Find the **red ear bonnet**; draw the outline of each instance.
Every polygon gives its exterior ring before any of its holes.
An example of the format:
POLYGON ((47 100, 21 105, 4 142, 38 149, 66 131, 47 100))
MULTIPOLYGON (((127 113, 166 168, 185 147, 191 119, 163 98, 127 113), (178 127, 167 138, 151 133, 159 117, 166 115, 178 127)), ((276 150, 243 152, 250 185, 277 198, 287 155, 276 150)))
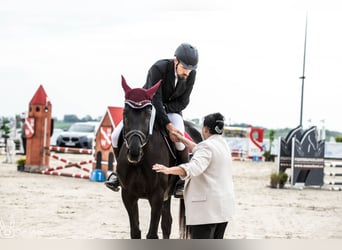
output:
POLYGON ((149 89, 139 88, 133 88, 133 89, 129 87, 124 77, 122 75, 122 87, 125 93, 125 100, 130 102, 137 103, 143 103, 140 105, 142 105, 148 101, 149 102, 150 102, 157 91, 162 81, 163 80, 159 80, 158 83, 157 83, 150 88, 149 89))

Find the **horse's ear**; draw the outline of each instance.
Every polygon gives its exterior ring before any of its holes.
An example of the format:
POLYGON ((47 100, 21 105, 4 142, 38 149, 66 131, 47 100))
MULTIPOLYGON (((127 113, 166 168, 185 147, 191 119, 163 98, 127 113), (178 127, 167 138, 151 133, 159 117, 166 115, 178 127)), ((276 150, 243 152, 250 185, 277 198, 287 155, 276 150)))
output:
POLYGON ((128 86, 126 81, 124 77, 122 76, 124 75, 121 75, 122 81, 122 87, 124 90, 125 94, 129 91, 132 89, 128 86))
POLYGON ((159 80, 156 84, 151 87, 152 88, 147 89, 146 93, 148 94, 150 100, 152 99, 154 95, 157 91, 162 81, 163 80, 159 80))

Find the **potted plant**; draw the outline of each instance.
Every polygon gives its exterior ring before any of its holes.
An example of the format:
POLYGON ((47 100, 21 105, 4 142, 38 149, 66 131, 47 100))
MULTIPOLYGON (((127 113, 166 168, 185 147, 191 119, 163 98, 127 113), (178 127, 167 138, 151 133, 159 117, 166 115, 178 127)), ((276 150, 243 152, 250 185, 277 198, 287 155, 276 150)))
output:
POLYGON ((286 181, 287 183, 288 178, 288 174, 285 172, 281 172, 277 175, 279 175, 279 188, 284 188, 286 181))
POLYGON ((20 158, 16 161, 17 165, 17 170, 20 171, 24 171, 25 164, 26 162, 26 158, 22 157, 20 158))
POLYGON ((264 153, 264 157, 265 161, 270 161, 274 162, 275 158, 275 155, 272 155, 271 151, 272 149, 272 145, 274 140, 275 132, 274 130, 270 130, 269 133, 269 150, 266 150, 264 153))
POLYGON ((271 172, 270 181, 270 187, 273 188, 277 188, 279 183, 279 174, 275 172, 273 172, 272 174, 271 172))

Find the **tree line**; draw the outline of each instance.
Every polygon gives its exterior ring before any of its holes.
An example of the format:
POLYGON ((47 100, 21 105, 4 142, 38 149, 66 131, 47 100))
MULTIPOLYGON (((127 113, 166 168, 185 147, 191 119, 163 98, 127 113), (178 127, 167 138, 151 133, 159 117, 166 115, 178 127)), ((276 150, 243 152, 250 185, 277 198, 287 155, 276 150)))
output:
MULTIPOLYGON (((83 116, 85 117, 79 118, 77 115, 73 114, 66 114, 63 116, 63 120, 61 120, 61 122, 71 123, 80 122, 98 121, 102 120, 101 119, 101 117, 93 118, 93 117, 89 115, 83 116)), ((54 118, 55 121, 59 121, 59 120, 56 119, 58 118, 54 118)))

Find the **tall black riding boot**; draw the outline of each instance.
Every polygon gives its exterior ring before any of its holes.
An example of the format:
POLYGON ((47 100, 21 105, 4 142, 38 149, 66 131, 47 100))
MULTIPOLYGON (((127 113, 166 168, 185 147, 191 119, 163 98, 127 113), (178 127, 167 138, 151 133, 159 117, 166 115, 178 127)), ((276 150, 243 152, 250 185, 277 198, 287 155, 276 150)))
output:
MULTIPOLYGON (((112 172, 108 177, 104 184, 110 189, 113 191, 117 192, 121 189, 119 188, 120 184, 119 181, 117 177, 116 173, 112 172)), ((117 161, 118 155, 118 148, 115 148, 113 147, 114 154, 117 161)))
POLYGON ((177 153, 176 157, 177 155, 177 165, 184 163, 190 162, 189 161, 189 151, 186 147, 184 150, 180 151, 177 150, 176 155, 177 153))
MULTIPOLYGON (((184 163, 190 162, 189 161, 189 153, 187 148, 186 148, 182 151, 177 151, 177 165, 184 163)), ((174 197, 177 198, 183 198, 184 184, 184 180, 179 179, 176 183, 174 194, 174 197)))
POLYGON ((119 153, 119 149, 114 147, 112 147, 113 149, 114 154, 116 161, 118 159, 119 153))

